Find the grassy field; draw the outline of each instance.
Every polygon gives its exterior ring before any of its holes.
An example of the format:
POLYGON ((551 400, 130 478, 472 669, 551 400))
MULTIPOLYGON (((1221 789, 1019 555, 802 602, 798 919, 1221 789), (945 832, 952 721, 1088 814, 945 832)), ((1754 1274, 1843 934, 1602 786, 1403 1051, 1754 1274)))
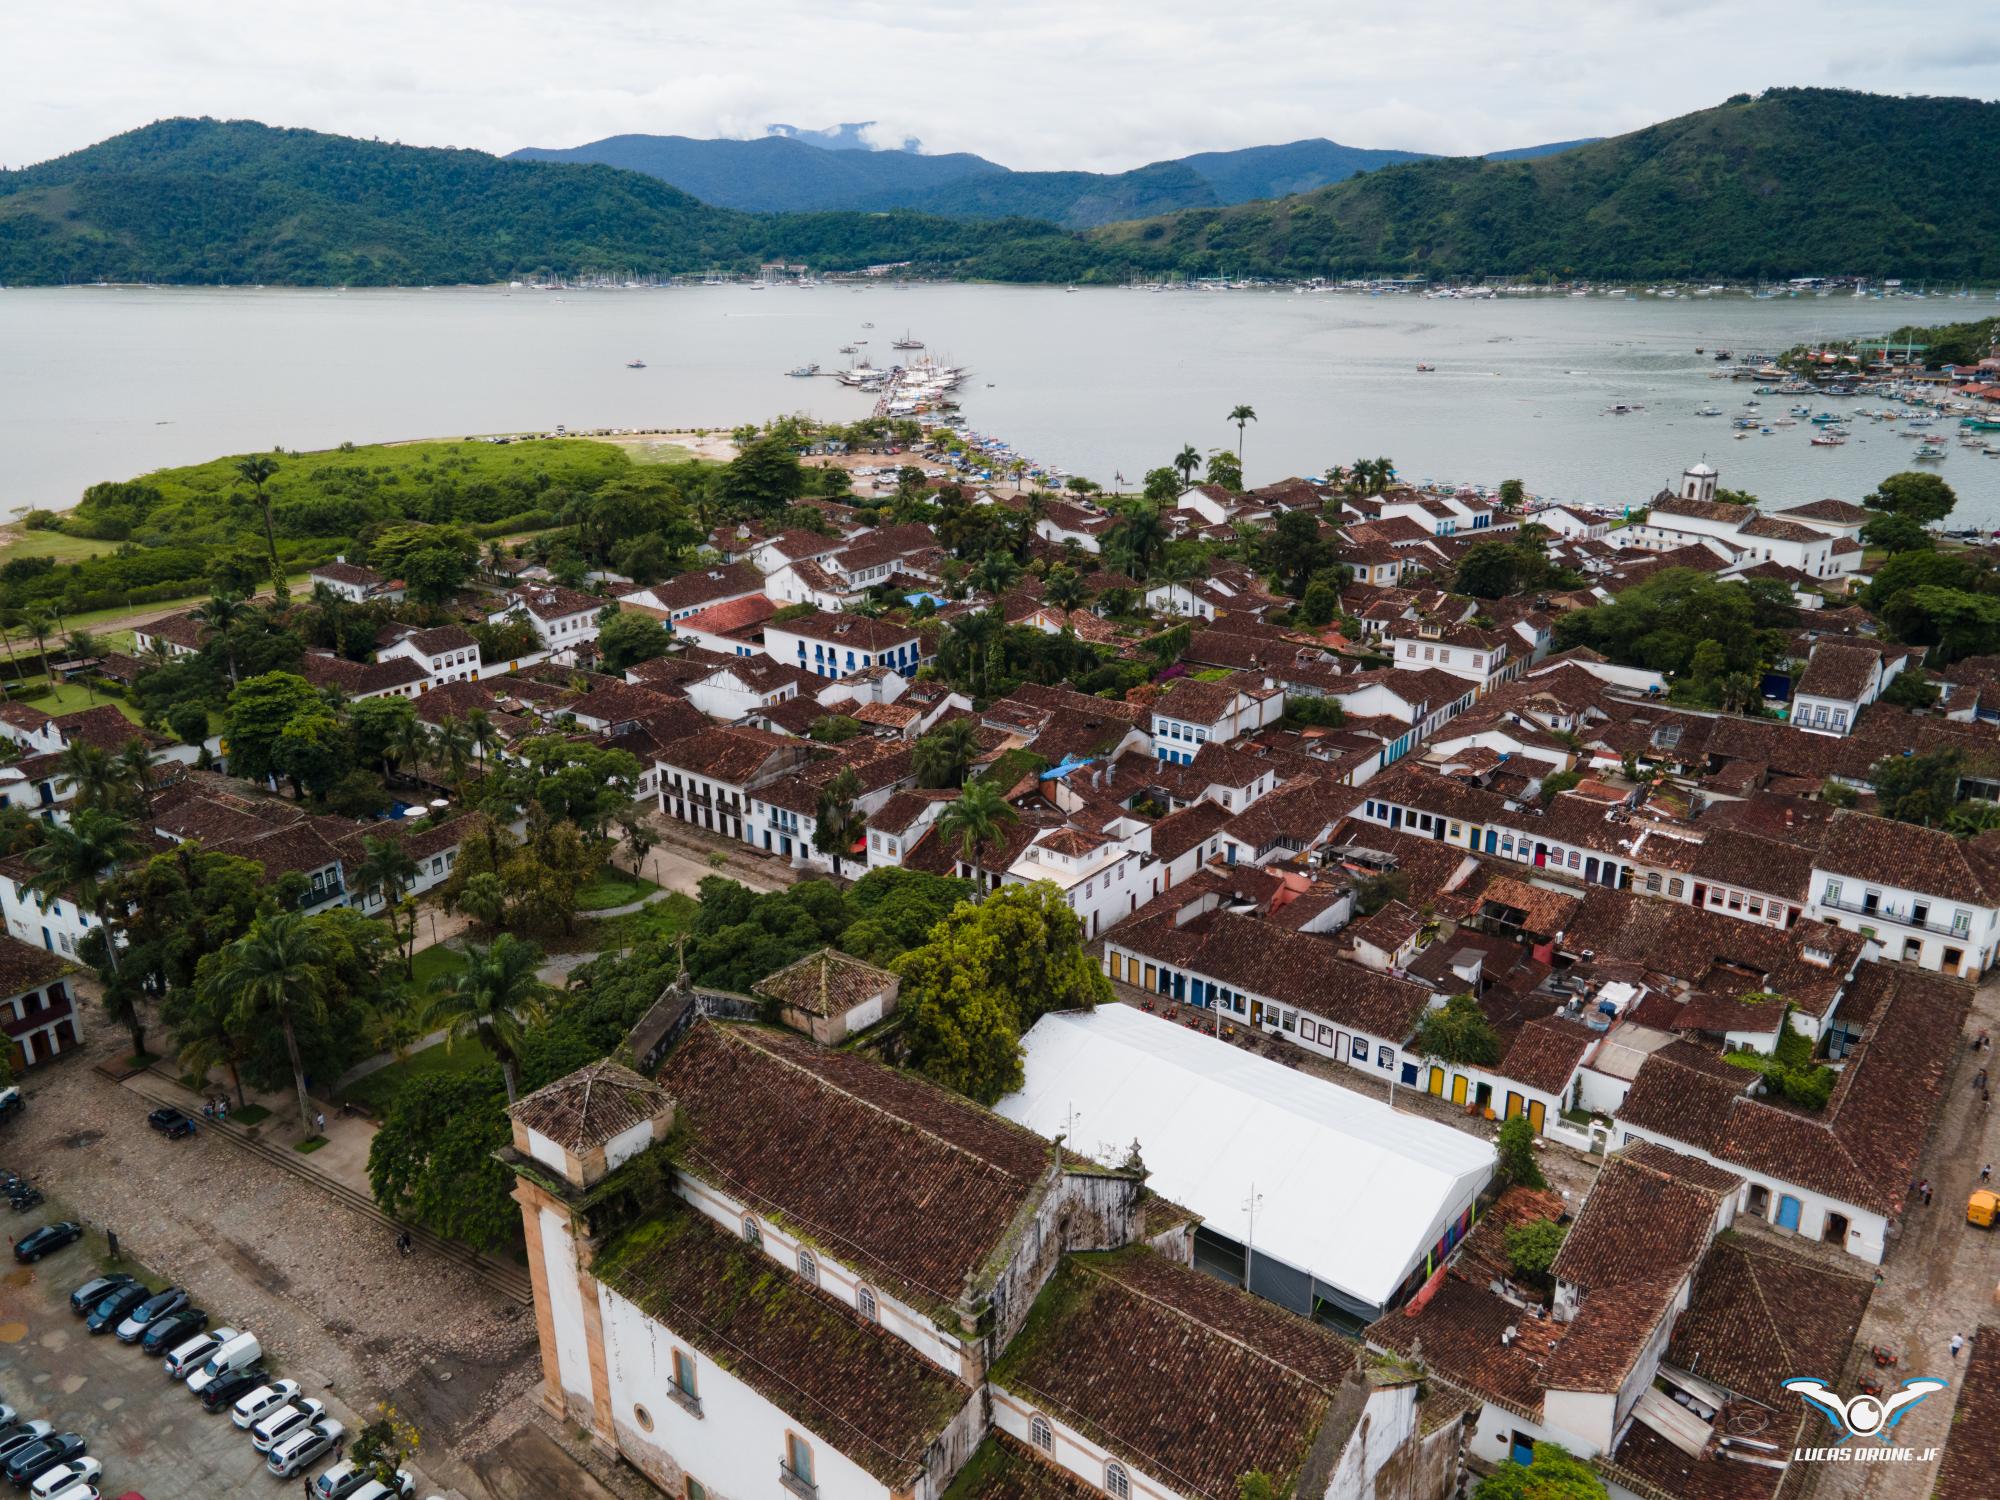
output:
POLYGON ((638 465, 675 464, 695 461, 698 457, 693 450, 678 444, 662 442, 655 443, 620 445, 627 454, 631 462, 638 465))
POLYGON ((654 882, 633 875, 608 863, 600 869, 596 877, 579 892, 578 910, 586 913, 602 911, 637 901, 660 888, 654 882))
POLYGON ((414 955, 413 966, 414 983, 426 989, 435 981, 466 967, 467 959, 463 950, 439 943, 419 951, 414 955))
POLYGON ((590 922, 592 945, 606 951, 626 949, 655 938, 671 940, 690 929, 699 911, 699 901, 681 892, 669 892, 636 912, 590 922))
POLYGON ((357 1080, 342 1093, 345 1101, 361 1105, 379 1118, 402 1088, 413 1080, 445 1073, 471 1071, 491 1064, 493 1060, 489 1051, 478 1040, 467 1038, 447 1046, 440 1043, 413 1053, 408 1057, 357 1080))
POLYGON ((59 563, 66 563, 116 550, 117 544, 88 538, 71 537, 56 531, 9 528, 0 532, 0 564, 21 559, 48 557, 59 563))
MULTIPOLYGON (((53 715, 67 714, 106 704, 116 707, 129 720, 135 724, 141 722, 139 711, 128 702, 93 692, 80 683, 58 684, 52 691, 31 700, 31 705, 53 715)), ((31 679, 31 685, 43 679, 31 679)))

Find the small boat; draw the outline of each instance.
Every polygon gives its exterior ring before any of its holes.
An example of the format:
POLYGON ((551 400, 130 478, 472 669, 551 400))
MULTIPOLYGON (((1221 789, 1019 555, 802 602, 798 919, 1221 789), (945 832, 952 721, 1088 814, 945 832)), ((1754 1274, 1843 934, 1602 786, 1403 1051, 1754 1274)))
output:
POLYGON ((794 368, 787 372, 790 377, 809 377, 817 375, 820 369, 818 363, 810 363, 794 368))
POLYGON ((647 367, 645 363, 642 359, 635 358, 626 362, 626 367, 632 369, 642 369, 647 367))
POLYGON ((1822 431, 1813 435, 1810 439, 1810 444, 1814 446, 1840 446, 1845 444, 1846 438, 1843 434, 1822 431))
POLYGON ((1415 365, 1416 372, 1434 372, 1435 366, 1431 364, 1421 362, 1415 365))
POLYGON ((1644 410, 1643 405, 1638 403, 1620 403, 1614 404, 1607 409, 1607 414, 1620 415, 1635 414, 1644 410))
POLYGON ((915 340, 907 330, 905 334, 901 339, 892 341, 892 347, 898 349, 921 349, 925 347, 922 341, 915 340))
POLYGON ((839 347, 838 352, 844 354, 852 354, 857 352, 857 346, 851 343, 839 347))
POLYGON ((1718 407, 1711 404, 1697 409, 1694 414, 1700 417, 1713 417, 1722 415, 1722 410, 1718 407))
POLYGON ((1946 455, 1946 449, 1933 441, 1924 440, 1915 451, 1915 457, 1920 460, 1929 459, 1943 459, 1946 455))

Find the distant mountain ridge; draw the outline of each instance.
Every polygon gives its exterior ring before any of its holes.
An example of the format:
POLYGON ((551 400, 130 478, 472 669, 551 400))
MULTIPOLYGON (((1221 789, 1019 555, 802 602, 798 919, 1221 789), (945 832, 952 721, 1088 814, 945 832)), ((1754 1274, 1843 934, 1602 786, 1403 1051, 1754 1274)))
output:
MULTIPOLYGON (((912 138, 899 150, 870 149, 862 134, 873 121, 814 132, 775 124, 766 137, 752 141, 627 134, 568 148, 522 148, 508 159, 599 164, 646 172, 710 204, 752 212, 906 209, 949 217, 985 219, 1032 217, 1079 229, 1184 209, 1218 207, 1308 191, 1386 166, 1432 158, 1427 153, 1350 147, 1321 138, 1237 150, 1200 153, 1116 173, 1073 171, 1015 171, 973 154, 920 155, 912 138)), ((1582 142, 1565 142, 1496 153, 1492 159, 1524 159, 1569 149, 1582 142)))

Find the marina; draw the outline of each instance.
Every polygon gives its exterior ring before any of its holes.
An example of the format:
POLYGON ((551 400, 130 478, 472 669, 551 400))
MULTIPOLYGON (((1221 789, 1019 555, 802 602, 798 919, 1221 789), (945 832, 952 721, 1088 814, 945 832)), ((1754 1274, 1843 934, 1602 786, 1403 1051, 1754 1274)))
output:
POLYGON ((231 452, 502 431, 683 428, 719 431, 793 410, 847 422, 873 411, 892 371, 933 361, 962 370, 951 394, 972 431, 999 435, 1046 474, 1137 477, 1191 443, 1204 455, 1237 442, 1223 414, 1248 401, 1261 418, 1245 435, 1245 475, 1252 485, 1381 454, 1412 482, 1523 480, 1534 494, 1617 509, 1645 499, 1700 454, 1727 444, 1733 482, 1774 507, 1832 496, 1860 499, 1882 476, 1915 463, 1907 431, 1939 433, 1946 456, 1928 460, 1956 488, 1967 524, 2000 524, 2000 464, 1978 463, 2000 432, 1953 440, 1961 415, 1867 390, 1843 398, 1747 365, 1751 351, 1883 334, 1918 307, 1839 297, 1451 296, 1265 290, 1151 296, 1122 289, 828 284, 755 293, 745 286, 403 290, 9 289, 0 293, 0 432, 9 453, 0 510, 71 505, 87 485, 231 452), (1846 415, 1846 443, 1810 445, 1820 415, 1846 415))

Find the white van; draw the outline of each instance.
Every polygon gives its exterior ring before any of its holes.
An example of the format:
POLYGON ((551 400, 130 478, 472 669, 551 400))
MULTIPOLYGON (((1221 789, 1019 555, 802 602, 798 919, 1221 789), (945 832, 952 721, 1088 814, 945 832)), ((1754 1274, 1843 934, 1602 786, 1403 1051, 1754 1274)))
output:
POLYGON ((80 1481, 49 1497, 49 1500, 101 1500, 100 1490, 87 1481, 80 1481))
POLYGON ((238 1331, 227 1327, 205 1331, 194 1336, 175 1347, 162 1361, 162 1367, 170 1378, 183 1381, 204 1361, 220 1347, 238 1336, 238 1331))
POLYGON ((237 1335, 213 1351, 206 1361, 187 1379, 188 1389, 198 1396, 223 1375, 247 1368, 262 1356, 261 1345, 254 1334, 246 1332, 237 1335))

